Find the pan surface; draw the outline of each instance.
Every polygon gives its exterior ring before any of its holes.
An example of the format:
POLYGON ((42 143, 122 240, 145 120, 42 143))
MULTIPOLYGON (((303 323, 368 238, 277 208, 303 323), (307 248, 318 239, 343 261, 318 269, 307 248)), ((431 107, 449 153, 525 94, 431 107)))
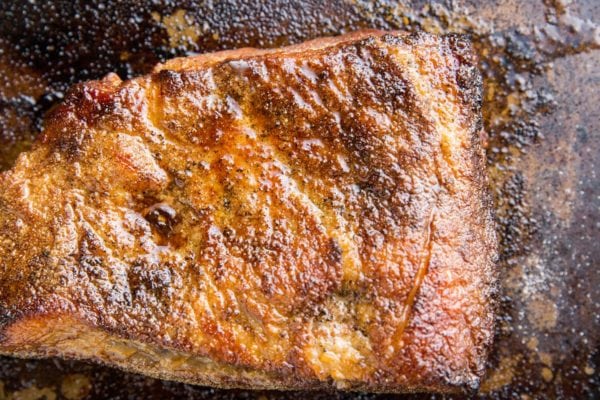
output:
MULTIPOLYGON (((502 288, 496 340, 485 379, 476 398, 501 399, 600 399, 600 152, 600 2, 556 0, 523 2, 516 0, 405 1, 317 0, 127 1, 45 1, 3 0, 0 4, 0 170, 9 168, 18 153, 28 148, 40 130, 44 112, 63 97, 66 89, 75 82, 98 78, 114 70, 124 79, 148 72, 156 62, 181 55, 248 46, 274 47, 366 27, 468 33, 473 38, 484 77, 484 120, 489 137, 488 165, 502 245, 500 268, 502 288)), ((443 398, 435 395, 386 396, 333 393, 287 393, 216 390, 151 379, 87 363, 59 360, 32 361, 0 358, 0 398, 95 399, 115 398, 140 399, 190 398, 207 399, 348 399, 443 398)))

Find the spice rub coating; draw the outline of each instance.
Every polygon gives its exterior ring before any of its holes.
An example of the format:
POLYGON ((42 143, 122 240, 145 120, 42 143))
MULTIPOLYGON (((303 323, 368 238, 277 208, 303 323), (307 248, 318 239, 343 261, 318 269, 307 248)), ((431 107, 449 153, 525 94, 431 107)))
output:
POLYGON ((57 356, 89 359, 157 377, 220 387, 295 389, 329 388, 397 392, 425 390, 443 391, 477 387, 493 334, 496 242, 480 137, 481 80, 468 40, 460 36, 362 31, 273 50, 241 49, 172 60, 157 66, 152 74, 123 82, 115 75, 75 86, 63 102, 48 113, 43 134, 32 150, 20 156, 14 168, 0 175, 0 353, 25 357, 57 356))

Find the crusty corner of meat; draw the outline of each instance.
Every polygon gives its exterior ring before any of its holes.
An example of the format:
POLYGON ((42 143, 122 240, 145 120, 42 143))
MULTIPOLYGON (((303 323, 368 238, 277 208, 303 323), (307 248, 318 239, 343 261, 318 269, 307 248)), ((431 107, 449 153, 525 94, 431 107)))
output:
POLYGON ((62 103, 49 112, 41 139, 0 177, 0 353, 24 357, 56 356, 91 360, 160 378, 213 386, 280 389, 337 389, 385 392, 448 391, 477 388, 493 336, 496 241, 481 142, 481 80, 468 39, 462 36, 363 31, 272 50, 241 49, 171 60, 157 66, 152 74, 123 82, 117 75, 75 86, 62 103))

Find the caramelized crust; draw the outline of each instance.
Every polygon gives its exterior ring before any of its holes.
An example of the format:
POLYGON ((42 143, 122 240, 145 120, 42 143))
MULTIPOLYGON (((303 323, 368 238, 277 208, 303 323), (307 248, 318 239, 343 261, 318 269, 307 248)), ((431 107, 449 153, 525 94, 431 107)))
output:
POLYGON ((463 37, 364 31, 275 50, 242 49, 173 60, 157 66, 152 74, 124 82, 115 75, 79 85, 47 117, 43 136, 30 152, 21 155, 13 169, 0 175, 0 353, 28 357, 58 356, 90 359, 162 378, 223 387, 276 388, 334 388, 397 392, 423 390, 445 391, 477 386, 492 336, 496 243, 479 136, 481 83, 468 42, 463 37))

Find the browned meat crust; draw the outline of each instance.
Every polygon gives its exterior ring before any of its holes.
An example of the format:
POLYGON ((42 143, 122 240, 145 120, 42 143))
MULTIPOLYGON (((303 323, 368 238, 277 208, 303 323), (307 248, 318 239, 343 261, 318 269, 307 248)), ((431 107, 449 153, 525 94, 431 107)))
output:
POLYGON ((76 86, 64 102, 49 113, 42 139, 0 178, 0 353, 26 357, 58 356, 91 359, 158 377, 224 387, 275 388, 336 388, 378 391, 450 390, 477 386, 492 336, 496 243, 479 136, 481 83, 468 41, 461 37, 364 31, 275 50, 244 49, 172 60, 156 67, 154 74, 123 82, 115 75, 76 86))

